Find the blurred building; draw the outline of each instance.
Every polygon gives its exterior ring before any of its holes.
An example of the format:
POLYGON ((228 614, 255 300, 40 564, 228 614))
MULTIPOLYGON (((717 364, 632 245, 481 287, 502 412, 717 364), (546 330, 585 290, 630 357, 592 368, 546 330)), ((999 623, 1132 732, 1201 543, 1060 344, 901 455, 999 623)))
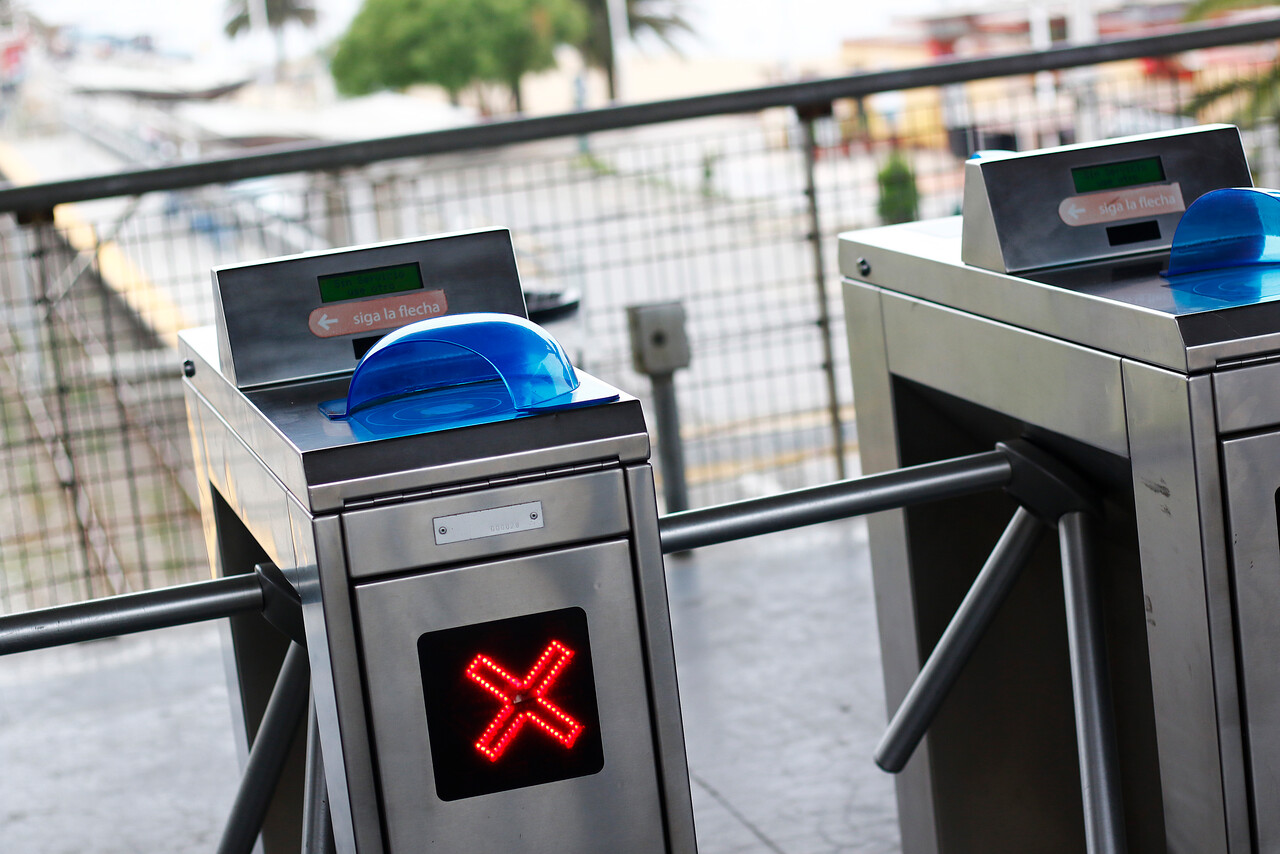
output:
MULTIPOLYGON (((926 147, 947 147, 957 157, 992 148, 1021 150, 1073 142, 1076 138, 1112 136, 1158 130, 1184 124, 1230 118, 1230 99, 1194 117, 1175 114, 1171 105, 1186 103, 1185 94, 1223 83, 1216 69, 1229 65, 1238 76, 1272 67, 1276 54, 1274 45, 1263 44, 1192 52, 1174 60, 1151 58, 1112 63, 1083 70, 976 81, 962 86, 909 90, 842 107, 839 122, 845 139, 891 138, 926 147), (1168 87, 1170 110, 1129 107, 1129 93, 1154 84, 1168 87), (1009 103, 1025 103, 1028 96, 1038 101, 1037 120, 1007 113, 1009 103)), ((1112 40, 1154 35, 1182 28, 1189 3, 1184 0, 1133 0, 1095 3, 1088 21, 1071 17, 1076 3, 1035 0, 1007 4, 974 3, 972 7, 900 22, 900 34, 888 37, 844 41, 842 59, 847 71, 870 71, 1013 53, 1099 39, 1112 40), (1073 30, 1084 31, 1086 38, 1072 38, 1073 30)), ((1276 15, 1280 6, 1225 13, 1216 20, 1224 23, 1276 15)))

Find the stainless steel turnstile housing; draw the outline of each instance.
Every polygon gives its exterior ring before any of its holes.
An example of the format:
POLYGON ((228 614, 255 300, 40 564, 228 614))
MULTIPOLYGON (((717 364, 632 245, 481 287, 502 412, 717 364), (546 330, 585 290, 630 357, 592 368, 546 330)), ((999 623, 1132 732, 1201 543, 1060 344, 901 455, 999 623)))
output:
MULTIPOLYGON (((214 271, 220 325, 183 334, 188 406, 207 533, 216 573, 244 572, 269 559, 301 594, 316 717, 337 850, 350 854, 429 852, 693 852, 695 847, 647 434, 638 401, 623 394, 613 402, 423 434, 371 437, 322 414, 317 404, 344 396, 359 354, 369 346, 368 318, 435 310, 524 312, 510 241, 505 231, 489 231, 290 258, 214 271), (529 624, 552 621, 556 639, 577 647, 563 679, 576 679, 577 705, 563 709, 589 724, 573 750, 592 754, 561 772, 535 761, 514 776, 475 781, 445 766, 472 760, 447 754, 447 729, 461 702, 474 702, 465 749, 499 708, 476 684, 451 695, 471 654, 488 653, 478 673, 503 689, 501 672, 545 685, 560 677, 535 660, 547 637, 520 644, 529 624), (416 271, 428 291, 424 310, 402 295, 404 270, 416 271), (335 319, 367 330, 338 336, 324 323, 335 319), (341 286, 322 301, 316 277, 341 286)), ((256 615, 232 620, 229 662, 239 732, 252 736, 287 642, 256 615)), ((262 835, 267 853, 298 850, 304 738, 300 739, 262 835)), ((557 756, 572 754, 530 724, 511 743, 546 741, 557 756)))
MULTIPOLYGON (((1250 183, 1235 129, 1216 127, 1107 144, 1076 146, 1037 161, 1038 153, 967 165, 964 216, 843 234, 840 249, 862 464, 871 473, 982 450, 1025 435, 1087 474, 1104 493, 1098 545, 1129 851, 1148 852, 1280 852, 1280 547, 1276 507, 1280 481, 1280 305, 1272 294, 1233 287, 1230 273, 1187 290, 1160 277, 1178 210, 1162 218, 1099 215, 1092 249, 1073 224, 1071 166, 1091 180, 1143 182, 1133 169, 1164 157, 1161 188, 1180 181, 1185 204, 1209 189, 1250 183), (1104 226, 1150 219, 1107 240, 1104 226)), ((904 852, 1080 852, 1084 845, 1060 572, 1056 552, 1043 543, 948 697, 924 744, 897 780, 904 852)), ((888 703, 896 708, 1014 508, 1009 498, 956 499, 870 518, 871 546, 888 703)))

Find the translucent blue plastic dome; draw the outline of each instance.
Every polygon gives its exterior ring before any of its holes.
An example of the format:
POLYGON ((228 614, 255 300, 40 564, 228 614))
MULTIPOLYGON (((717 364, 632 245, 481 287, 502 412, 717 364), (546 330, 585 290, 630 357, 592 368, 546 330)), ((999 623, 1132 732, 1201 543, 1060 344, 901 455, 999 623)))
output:
POLYGON ((1231 188, 1212 191, 1200 197, 1187 208, 1178 224, 1172 244, 1167 275, 1176 276, 1210 270, 1280 263, 1280 191, 1257 188, 1231 188))
POLYGON ((349 415, 379 403, 436 388, 465 385, 498 379, 505 385, 515 409, 525 411, 552 406, 564 400, 580 385, 577 375, 559 343, 538 326, 517 316, 493 313, 474 313, 434 318, 407 325, 386 336, 367 352, 354 372, 348 393, 346 410, 349 415))

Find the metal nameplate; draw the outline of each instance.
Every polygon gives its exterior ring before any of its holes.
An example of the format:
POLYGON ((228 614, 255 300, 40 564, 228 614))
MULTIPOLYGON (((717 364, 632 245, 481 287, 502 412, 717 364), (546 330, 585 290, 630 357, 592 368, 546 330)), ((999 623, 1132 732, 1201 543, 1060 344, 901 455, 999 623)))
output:
POLYGON ((524 503, 465 513, 437 517, 433 519, 434 538, 437 545, 466 541, 543 528, 544 524, 542 501, 533 501, 524 503))

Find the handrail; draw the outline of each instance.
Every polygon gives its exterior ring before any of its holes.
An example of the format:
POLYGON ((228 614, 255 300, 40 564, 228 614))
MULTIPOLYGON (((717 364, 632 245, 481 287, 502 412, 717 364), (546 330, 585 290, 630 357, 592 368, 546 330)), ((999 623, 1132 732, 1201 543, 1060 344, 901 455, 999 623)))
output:
POLYGON ((620 106, 343 143, 272 147, 255 153, 208 159, 155 168, 57 181, 0 190, 0 212, 41 214, 58 204, 181 189, 305 171, 334 171, 386 160, 486 148, 710 116, 754 112, 770 108, 818 106, 842 98, 858 98, 881 92, 919 88, 1083 66, 1213 47, 1251 43, 1280 38, 1280 18, 1228 25, 1187 28, 1173 33, 936 64, 620 106))

